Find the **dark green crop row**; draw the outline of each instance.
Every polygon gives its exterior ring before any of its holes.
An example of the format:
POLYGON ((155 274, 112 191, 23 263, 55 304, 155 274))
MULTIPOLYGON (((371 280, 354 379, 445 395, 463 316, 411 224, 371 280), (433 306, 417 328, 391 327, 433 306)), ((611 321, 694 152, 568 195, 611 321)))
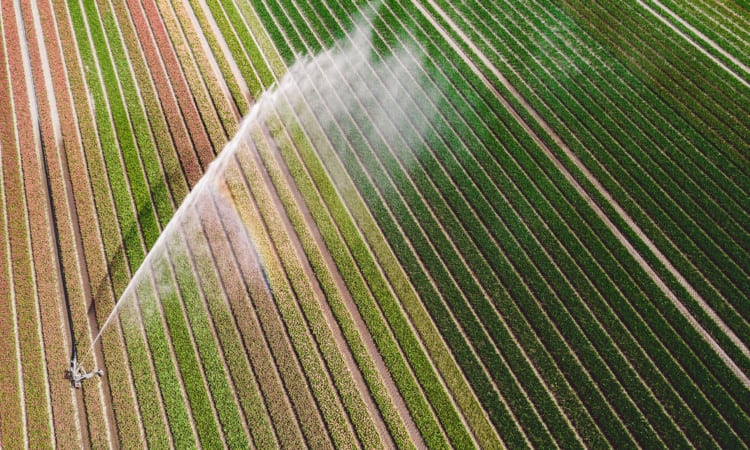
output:
MULTIPOLYGON (((641 87, 631 87, 634 83, 629 72, 623 70, 613 61, 607 61, 612 69, 604 71, 597 70, 596 64, 605 64, 596 62, 594 68, 576 52, 570 45, 553 35, 549 37, 561 50, 555 52, 571 63, 584 77, 573 77, 557 67, 545 52, 534 55, 545 62, 544 66, 556 76, 561 86, 581 86, 584 95, 575 94, 575 98, 585 102, 594 92, 596 100, 617 125, 606 128, 618 140, 632 138, 637 146, 627 145, 628 150, 640 161, 649 161, 644 155, 659 163, 659 168, 669 174, 678 174, 680 169, 692 175, 692 180, 685 185, 685 190, 691 193, 691 199, 718 222, 723 222, 725 217, 732 217, 741 225, 747 225, 749 219, 744 207, 749 206, 745 190, 726 186, 728 179, 726 174, 708 172, 717 182, 705 185, 706 169, 711 169, 714 165, 704 160, 695 164, 685 164, 682 159, 656 151, 655 147, 666 148, 709 145, 703 141, 664 139, 679 123, 671 124, 662 119, 657 121, 658 129, 641 115, 657 109, 659 102, 650 95, 645 102, 637 98, 649 92, 638 93, 641 87), (613 104, 625 103, 615 111, 609 107, 613 104), (635 98, 635 102, 625 100, 625 95, 635 98), (714 217, 719 212, 723 215, 714 217)), ((550 25, 539 20, 532 10, 525 10, 524 16, 518 17, 512 13, 506 13, 505 18, 515 18, 524 25, 512 29, 512 37, 518 40, 521 47, 512 47, 518 57, 523 57, 525 48, 530 48, 539 33, 550 25), (533 30, 526 30, 529 24, 536 26, 533 30)), ((484 23, 488 33, 498 28, 497 20, 487 23, 489 15, 475 16, 484 23)), ((681 152, 687 157, 698 157, 698 153, 688 148, 681 152)), ((586 36, 578 33, 570 36, 577 44, 586 36)), ((679 175, 674 176, 677 183, 684 183, 679 175)), ((585 48, 588 58, 594 57, 585 48)), ((670 115, 670 122, 678 118, 670 115)), ((743 177, 745 186, 749 180, 743 177)), ((693 207, 685 206, 689 211, 693 207)), ((662 178, 658 174, 655 179, 662 178)), ((679 148, 674 150, 681 153, 679 148)))
POLYGON ((613 55, 647 85, 652 85, 656 94, 699 130, 746 173, 746 162, 735 152, 747 145, 749 132, 737 118, 747 114, 737 107, 743 101, 747 104, 747 95, 744 89, 723 73, 715 73, 721 69, 706 64, 702 55, 695 55, 688 64, 686 55, 692 55, 697 51, 684 42, 674 40, 655 18, 644 16, 647 12, 634 5, 608 3, 607 5, 583 5, 575 2, 565 6, 564 10, 578 19, 583 28, 612 51, 613 55), (626 54, 636 54, 639 58, 627 58, 626 54), (729 87, 720 88, 717 84, 722 85, 729 83, 729 87), (726 97, 728 92, 734 93, 730 98, 726 97))
MULTIPOLYGON (((741 327, 742 325, 741 321, 738 321, 736 318, 734 321, 735 324, 739 324, 740 325, 736 325, 741 327)), ((691 221, 687 219, 683 220, 687 223, 691 223, 691 221)), ((607 180, 608 180, 612 178, 611 176, 609 177, 602 177, 607 180)), ((558 113, 560 113, 560 112, 558 108, 558 113)), ((647 220, 646 223, 649 223, 647 220)), ((593 145, 595 145, 594 143, 593 145)))
MULTIPOLYGON (((429 405, 433 407, 443 423, 450 417, 450 424, 457 426, 459 422, 454 410, 439 384, 430 361, 420 348, 395 300, 366 247, 343 205, 339 203, 337 194, 323 183, 328 176, 322 166, 314 163, 316 156, 308 151, 303 157, 319 188, 324 190, 324 197, 337 224, 356 263, 357 271, 349 269, 341 271, 349 289, 401 393, 417 426, 420 430, 427 444, 431 446, 443 447, 442 434, 429 405), (378 320, 381 315, 379 309, 387 322, 378 320), (397 342, 392 341, 391 333, 396 336, 397 342), (401 350, 408 359, 408 364, 403 358, 401 350), (414 375, 410 373, 409 365, 411 365, 414 375), (378 302, 372 304, 371 298, 378 302)), ((307 133, 317 151, 344 144, 347 138, 341 134, 324 136, 324 142, 320 133, 311 132, 307 133)), ((351 263, 347 264, 347 251, 331 253, 340 268, 352 268, 351 263)), ((336 248, 336 239, 329 227, 323 227, 324 238, 329 247, 336 248)), ((319 120, 324 121, 326 116, 320 115, 319 120)), ((306 128, 312 126, 302 121, 306 128)), ((335 153, 327 158, 336 158, 335 153)))
MULTIPOLYGON (((576 95, 576 99, 585 101, 583 107, 574 100, 568 100, 562 104, 568 104, 577 117, 572 118, 567 122, 570 127, 570 121, 577 119, 585 123, 586 119, 590 117, 597 117, 602 124, 587 124, 597 141, 589 144, 598 148, 608 148, 621 145, 617 142, 612 140, 611 135, 605 132, 617 127, 614 122, 606 123, 608 119, 606 112, 598 110, 597 106, 586 101, 584 90, 579 90, 576 86, 571 84, 565 89, 556 90, 557 98, 548 99, 546 104, 555 104, 559 102, 558 97, 568 98, 568 90, 576 95)), ((693 221, 703 222, 704 228, 717 239, 725 240, 724 252, 729 252, 735 260, 743 255, 737 255, 737 251, 731 250, 739 248, 714 222, 705 223, 709 220, 701 220, 701 215, 696 215, 693 219, 683 216, 676 219, 682 228, 695 229, 693 221)), ((668 190, 671 198, 683 205, 683 208, 691 211, 697 208, 692 201, 684 196, 683 191, 684 187, 674 187, 668 190)), ((625 141, 625 146, 636 154, 640 152, 638 143, 628 143, 630 139, 626 133, 619 136, 621 141, 625 141)), ((725 273, 737 274, 738 269, 736 264, 730 260, 723 258, 725 273)), ((699 230, 694 230, 692 234, 697 237, 692 238, 698 242, 705 242, 705 246, 711 244, 699 230)), ((533 83, 538 92, 545 89, 552 83, 546 80, 539 83, 533 83)), ((653 177, 662 181, 662 186, 666 189, 670 187, 668 177, 655 175, 653 177)), ((722 250, 714 248, 709 249, 709 255, 715 255, 720 259, 724 256, 722 250)), ((604 179, 627 179, 625 174, 616 172, 614 176, 610 176, 604 179)), ((671 221, 665 224, 662 219, 662 229, 675 229, 671 221)), ((553 68, 552 80, 564 78, 564 73, 555 73, 553 68)), ((510 48, 509 54, 518 54, 523 51, 523 47, 519 48, 510 48)), ((633 196, 646 200, 650 198, 645 193, 637 193, 633 196)), ((662 217, 652 208, 648 210, 655 219, 662 217)), ((652 179, 641 177, 640 181, 642 185, 649 183, 652 179)), ((679 213, 679 209, 666 207, 666 211, 672 211, 674 215, 679 213)), ((726 295, 727 298, 737 298, 737 292, 731 292, 726 295)), ((615 163, 610 161, 611 170, 616 170, 615 163)), ((645 161, 650 165, 652 170, 657 170, 650 161, 645 161)), ((742 276, 736 275, 734 280, 742 280, 742 276)), ((502 42, 506 42, 510 39, 501 36, 502 42)), ((636 166, 630 170, 640 171, 640 167, 636 166)), ((580 126, 575 129, 585 130, 586 126, 580 126)), ((689 244, 685 239, 673 239, 678 242, 685 241, 689 244)), ((639 184, 628 183, 637 189, 639 184)), ((559 114, 564 114, 558 108, 554 110, 559 114)), ((577 133, 580 139, 582 133, 577 133)), ((721 282, 721 276, 716 279, 721 282)), ((553 63, 548 65, 552 67, 553 63)), ((663 201, 667 201, 666 197, 663 201)), ((740 267, 743 265, 738 263, 740 267)))
MULTIPOLYGON (((664 0, 660 2, 666 8, 698 31, 722 49, 741 62, 746 65, 750 62, 748 55, 750 51, 750 45, 743 38, 743 33, 745 38, 749 37, 747 30, 742 28, 741 21, 732 17, 728 17, 717 10, 723 5, 717 4, 712 7, 707 5, 702 7, 695 2, 677 2, 669 0, 664 0)), ((647 4, 671 23, 696 40, 696 44, 723 61, 739 75, 744 76, 743 70, 704 41, 664 10, 652 2, 647 0, 647 4)))
MULTIPOLYGON (((560 184, 557 185, 564 185, 567 183, 562 179, 561 178, 560 184)), ((721 365, 720 362, 719 365, 721 365)), ((699 340, 700 342, 700 339, 699 340)))

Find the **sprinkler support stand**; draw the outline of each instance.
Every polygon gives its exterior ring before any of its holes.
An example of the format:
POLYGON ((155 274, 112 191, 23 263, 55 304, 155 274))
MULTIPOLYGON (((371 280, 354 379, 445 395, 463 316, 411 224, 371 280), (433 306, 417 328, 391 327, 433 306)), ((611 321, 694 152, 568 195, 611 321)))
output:
POLYGON ((96 375, 103 376, 103 372, 101 369, 92 371, 90 372, 86 372, 83 366, 78 363, 76 355, 71 360, 70 366, 68 370, 71 381, 74 388, 81 388, 83 381, 93 377, 96 375))

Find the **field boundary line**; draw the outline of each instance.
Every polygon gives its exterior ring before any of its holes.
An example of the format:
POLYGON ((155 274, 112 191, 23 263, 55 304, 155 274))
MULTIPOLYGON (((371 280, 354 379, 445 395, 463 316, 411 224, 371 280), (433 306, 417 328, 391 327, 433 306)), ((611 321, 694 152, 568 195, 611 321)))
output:
MULTIPOLYGON (((500 93, 479 67, 460 46, 444 27, 435 20, 426 8, 418 2, 412 2, 433 25, 451 47, 472 70, 523 128, 575 189, 658 287, 692 326, 719 356, 746 388, 750 388, 750 380, 714 339, 700 324, 611 220, 540 137, 500 93)), ((618 203, 614 199, 573 152, 505 77, 433 0, 426 0, 464 41, 482 62, 551 138, 595 189, 599 195, 603 197, 619 216, 641 240, 685 290, 689 293, 705 312, 741 351, 745 356, 750 357, 750 351, 747 347, 674 267, 666 257, 618 203)))
MULTIPOLYGON (((726 64, 710 53, 693 39, 666 18, 660 14, 641 0, 635 2, 664 24, 688 43, 699 51, 705 56, 735 78, 746 87, 750 89, 750 83, 731 69, 726 64)), ((726 58, 743 70, 746 74, 750 74, 750 68, 725 50, 704 34, 660 2, 657 0, 649 0, 684 27, 726 58)))

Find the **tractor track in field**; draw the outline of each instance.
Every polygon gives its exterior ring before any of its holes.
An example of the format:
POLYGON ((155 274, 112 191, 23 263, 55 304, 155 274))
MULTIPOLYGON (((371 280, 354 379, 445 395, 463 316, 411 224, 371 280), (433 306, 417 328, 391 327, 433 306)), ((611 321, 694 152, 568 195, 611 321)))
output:
MULTIPOLYGON (((645 259, 606 214, 591 196, 581 185, 541 138, 502 95, 477 64, 428 10, 418 2, 414 2, 415 6, 440 34, 451 47, 530 136, 575 190, 579 194, 663 293, 741 382, 746 388, 750 388, 750 379, 688 310, 645 259)), ((713 321, 746 356, 750 357, 750 351, 746 346, 677 270, 645 233, 607 191, 596 178, 549 125, 481 51, 461 30, 442 8, 432 0, 426 1, 462 40, 492 74, 524 109, 565 154, 604 200, 616 211, 618 215, 648 248, 713 321)))

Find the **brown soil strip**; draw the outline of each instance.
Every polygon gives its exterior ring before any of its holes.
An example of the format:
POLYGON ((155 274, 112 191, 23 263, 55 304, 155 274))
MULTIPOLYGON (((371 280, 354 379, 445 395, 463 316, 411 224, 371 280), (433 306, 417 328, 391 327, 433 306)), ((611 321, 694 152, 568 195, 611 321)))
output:
MULTIPOLYGON (((452 48, 482 81, 520 125, 524 128, 529 135, 613 234, 665 295, 718 355, 746 388, 750 388, 750 378, 744 373, 706 330, 700 324, 604 212, 542 140, 486 77, 478 66, 450 35, 421 4, 414 4, 430 22, 452 48)), ((619 216, 643 242, 672 275, 701 307, 704 311, 746 356, 750 356, 750 352, 746 346, 674 267, 642 230, 606 190, 555 132, 500 72, 439 6, 432 0, 426 0, 430 4, 461 38, 471 50, 524 108, 553 140, 602 197, 613 207, 619 216)))

